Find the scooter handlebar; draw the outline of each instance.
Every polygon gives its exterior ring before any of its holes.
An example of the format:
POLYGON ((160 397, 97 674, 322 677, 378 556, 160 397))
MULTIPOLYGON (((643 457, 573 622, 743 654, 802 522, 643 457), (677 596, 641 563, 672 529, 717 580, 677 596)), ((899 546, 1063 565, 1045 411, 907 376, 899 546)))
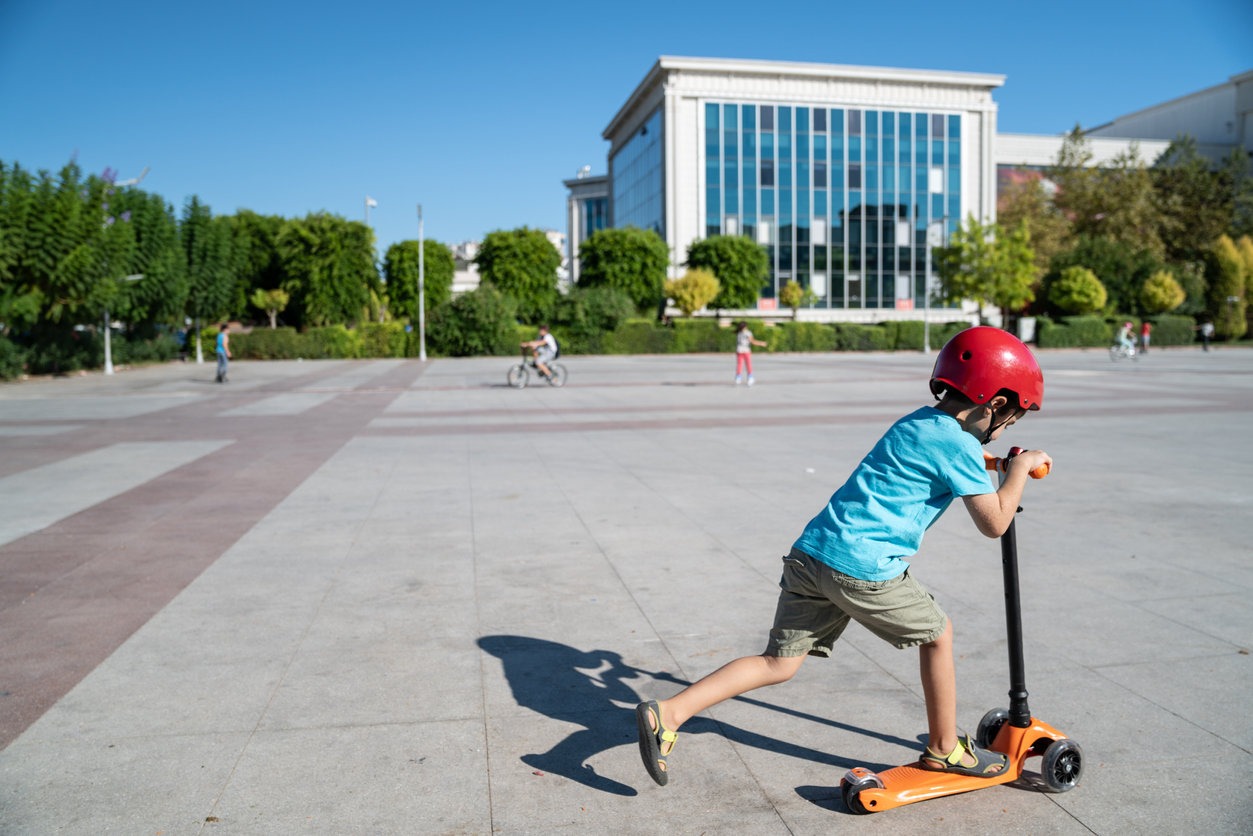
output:
MULTIPOLYGON (((989 453, 984 453, 986 470, 1003 473, 1007 471, 1010 460, 1024 451, 1024 448, 1016 447, 1011 448, 1007 456, 1002 458, 993 455, 989 453)), ((1050 465, 1045 463, 1030 471, 1029 476, 1034 479, 1044 478, 1050 471, 1050 465)))

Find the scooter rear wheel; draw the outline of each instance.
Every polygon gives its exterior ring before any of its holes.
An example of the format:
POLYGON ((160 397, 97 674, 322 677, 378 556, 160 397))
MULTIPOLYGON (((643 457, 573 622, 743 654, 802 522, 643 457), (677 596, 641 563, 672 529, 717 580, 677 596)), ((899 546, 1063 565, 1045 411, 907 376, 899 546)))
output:
POLYGON ((1077 786, 1082 772, 1082 749, 1075 741, 1068 739, 1059 739, 1050 744, 1044 752, 1041 765, 1041 776, 1049 791, 1055 793, 1067 792, 1077 786))
POLYGON ((880 778, 872 773, 857 775, 851 771, 841 781, 841 792, 843 801, 850 811, 859 815, 864 815, 874 812, 863 803, 859 797, 863 790, 874 788, 882 789, 884 785, 880 778))

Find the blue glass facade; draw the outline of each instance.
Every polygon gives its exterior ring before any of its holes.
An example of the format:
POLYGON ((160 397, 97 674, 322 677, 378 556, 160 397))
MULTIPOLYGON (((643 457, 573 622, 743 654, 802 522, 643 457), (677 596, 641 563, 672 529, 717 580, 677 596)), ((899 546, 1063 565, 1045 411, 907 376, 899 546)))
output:
POLYGON ((584 240, 592 234, 608 227, 609 201, 607 197, 596 197, 580 201, 580 210, 582 215, 580 231, 584 240))
POLYGON ((924 306, 927 230, 931 223, 944 228, 944 238, 958 226, 962 204, 961 117, 955 114, 919 111, 709 102, 704 104, 705 235, 740 234, 752 237, 767 248, 771 272, 761 297, 772 300, 784 283, 795 279, 815 293, 818 308, 903 308, 924 306))
POLYGON ((610 172, 613 194, 612 204, 613 210, 612 225, 617 228, 632 226, 653 231, 665 238, 664 199, 663 136, 662 113, 658 108, 635 133, 610 159, 610 172))

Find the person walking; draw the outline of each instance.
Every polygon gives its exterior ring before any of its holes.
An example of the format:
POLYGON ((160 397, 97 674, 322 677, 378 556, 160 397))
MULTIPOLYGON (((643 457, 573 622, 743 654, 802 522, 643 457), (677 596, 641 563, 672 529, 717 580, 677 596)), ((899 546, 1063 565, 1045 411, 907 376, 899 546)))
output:
POLYGON ((1141 348, 1141 353, 1147 353, 1149 349, 1151 338, 1152 325, 1147 319, 1142 322, 1140 334, 1141 348))
POLYGON ((748 328, 746 321, 740 321, 737 326, 736 335, 736 365, 735 384, 740 385, 746 373, 746 382, 749 387, 754 386, 751 357, 751 350, 753 346, 764 347, 768 344, 756 339, 748 328))
POLYGON ((229 345, 229 324, 222 323, 216 338, 215 352, 217 361, 217 383, 226 383, 229 361, 232 356, 229 345))

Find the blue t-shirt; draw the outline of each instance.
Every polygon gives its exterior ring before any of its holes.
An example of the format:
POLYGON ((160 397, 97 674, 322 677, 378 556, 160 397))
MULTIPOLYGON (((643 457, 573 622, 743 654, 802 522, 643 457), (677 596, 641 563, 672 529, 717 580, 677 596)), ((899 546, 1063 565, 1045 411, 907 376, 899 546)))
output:
POLYGON ((979 440, 961 428, 957 420, 932 406, 925 406, 897 421, 858 465, 845 484, 834 493, 825 508, 810 521, 793 547, 847 575, 869 581, 887 580, 902 574, 909 565, 906 558, 916 553, 927 530, 956 497, 994 492, 979 440))

